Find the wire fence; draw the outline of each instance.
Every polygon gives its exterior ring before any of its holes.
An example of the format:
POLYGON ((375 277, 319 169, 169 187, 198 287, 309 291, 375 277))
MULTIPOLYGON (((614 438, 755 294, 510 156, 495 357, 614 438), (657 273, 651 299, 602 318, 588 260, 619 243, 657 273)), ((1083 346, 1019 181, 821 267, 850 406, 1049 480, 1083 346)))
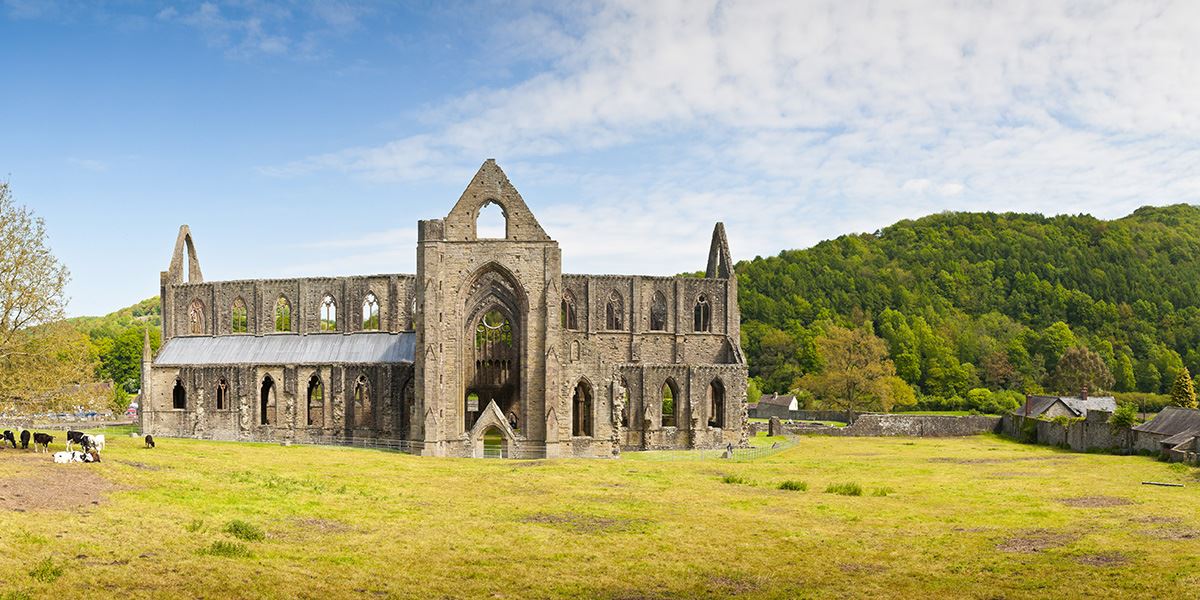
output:
POLYGON ((787 436, 784 440, 776 442, 769 446, 763 446, 744 448, 646 451, 623 452, 638 460, 661 461, 692 461, 715 460, 747 461, 759 459, 779 453, 796 446, 798 442, 798 436, 787 436))

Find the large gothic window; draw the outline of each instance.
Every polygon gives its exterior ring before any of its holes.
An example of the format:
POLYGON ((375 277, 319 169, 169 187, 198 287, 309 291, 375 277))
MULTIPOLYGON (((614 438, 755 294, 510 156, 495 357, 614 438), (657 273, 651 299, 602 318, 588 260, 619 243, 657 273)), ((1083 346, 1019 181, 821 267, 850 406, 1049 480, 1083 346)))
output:
POLYGON ((188 316, 189 321, 188 328, 188 332, 193 335, 201 335, 205 333, 205 311, 203 302, 198 299, 194 299, 189 307, 188 316))
POLYGON ((371 426, 371 407, 369 383, 365 375, 360 375, 356 381, 353 394, 353 420, 355 428, 367 428, 371 426))
POLYGON ((181 380, 177 378, 172 393, 172 407, 175 409, 187 409, 186 390, 181 380))
POLYGON ((707 332, 711 330, 711 307, 705 294, 700 294, 697 299, 694 309, 694 331, 699 332, 707 332))
POLYGON ((228 384, 225 378, 221 378, 216 387, 215 393, 217 410, 224 410, 228 409, 228 384))
POLYGON ((247 333, 248 329, 248 314, 245 302, 240 296, 233 303, 231 311, 231 333, 247 333))
POLYGON ((309 380, 307 392, 307 425, 311 426, 318 425, 322 425, 324 421, 324 393, 322 381, 317 375, 313 375, 309 380))
POLYGON ((572 436, 593 436, 592 419, 592 394, 591 389, 587 382, 581 380, 577 385, 574 392, 572 403, 572 436))
POLYGON ((709 386, 708 398, 709 402, 709 417, 708 424, 710 427, 725 428, 725 389, 720 379, 714 379, 709 386))
POLYGON ((362 330, 380 330, 379 303, 375 295, 369 292, 363 300, 362 330))
POLYGON ((668 379, 664 384, 662 388, 661 415, 661 427, 672 427, 676 426, 676 419, 677 401, 679 394, 672 380, 668 379))
POLYGON ((331 295, 326 294, 322 301, 320 309, 320 331, 327 331, 329 332, 336 331, 336 316, 337 310, 335 301, 331 295))
POLYGON ((269 375, 265 375, 260 390, 260 402, 259 406, 260 410, 259 421, 261 425, 271 425, 275 423, 276 419, 276 405, 275 384, 273 378, 269 375))
POLYGON ((610 295, 606 307, 606 329, 613 331, 623 330, 623 317, 624 313, 622 297, 619 293, 614 290, 610 295))
POLYGON ((497 308, 487 310, 475 320, 472 334, 474 338, 472 372, 469 377, 468 393, 464 400, 464 427, 469 430, 489 403, 494 402, 504 415, 514 421, 521 413, 517 393, 516 343, 513 324, 506 313, 497 308))
POLYGON ((275 332, 288 332, 292 330, 292 311, 290 303, 285 296, 281 295, 276 302, 275 311, 275 332))
POLYGON ((653 298, 650 313, 650 331, 667 331, 668 307, 666 296, 660 291, 655 291, 653 298))
POLYGON ((561 306, 561 326, 567 330, 574 330, 578 329, 578 324, 576 304, 574 296, 568 291, 563 296, 561 306))

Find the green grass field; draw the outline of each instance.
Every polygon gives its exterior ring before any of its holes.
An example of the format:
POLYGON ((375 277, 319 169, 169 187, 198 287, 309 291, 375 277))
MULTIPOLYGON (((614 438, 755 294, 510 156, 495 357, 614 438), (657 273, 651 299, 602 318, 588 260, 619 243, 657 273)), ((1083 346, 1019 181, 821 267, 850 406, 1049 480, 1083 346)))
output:
POLYGON ((954 439, 804 437, 791 449, 750 462, 673 461, 633 454, 619 460, 504 461, 423 458, 369 450, 161 439, 157 450, 143 450, 141 440, 111 435, 103 464, 54 465, 46 455, 0 450, 0 529, 6 538, 0 556, 0 598, 44 598, 85 590, 89 597, 336 598, 351 596, 431 598, 906 597, 1038 598, 1197 597, 1200 593, 1200 487, 1192 470, 1146 458, 1067 453, 986 436, 954 439), (1182 488, 1143 486, 1143 479, 1187 484, 1182 488))

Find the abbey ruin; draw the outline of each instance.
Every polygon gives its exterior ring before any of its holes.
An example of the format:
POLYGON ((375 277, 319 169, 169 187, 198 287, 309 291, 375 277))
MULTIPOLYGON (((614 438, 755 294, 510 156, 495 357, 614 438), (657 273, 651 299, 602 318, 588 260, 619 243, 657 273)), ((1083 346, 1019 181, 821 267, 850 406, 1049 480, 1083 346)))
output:
POLYGON ((418 221, 417 274, 205 282, 188 226, 181 227, 169 268, 160 277, 164 343, 153 358, 146 345, 143 372, 142 430, 155 435, 234 440, 297 441, 371 439, 403 440, 405 450, 431 456, 483 456, 491 450, 508 457, 613 457, 622 450, 716 448, 745 444, 747 366, 740 347, 737 283, 723 226, 716 224, 704 278, 562 274, 560 251, 494 161, 486 161, 445 219, 418 221), (505 237, 490 240, 476 235, 480 210, 493 202, 504 212, 505 237))

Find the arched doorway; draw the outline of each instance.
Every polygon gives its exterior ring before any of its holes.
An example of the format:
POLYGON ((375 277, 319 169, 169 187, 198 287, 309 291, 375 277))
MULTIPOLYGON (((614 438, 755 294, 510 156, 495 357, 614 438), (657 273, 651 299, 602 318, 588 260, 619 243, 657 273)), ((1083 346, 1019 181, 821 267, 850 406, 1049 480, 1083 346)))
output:
POLYGON ((270 375, 266 375, 263 380, 260 390, 260 425, 272 425, 276 423, 276 403, 275 384, 273 379, 270 375))
POLYGON ((588 437, 593 436, 593 404, 591 387, 586 380, 580 380, 575 389, 572 400, 572 435, 588 437))
POLYGON ((725 428, 725 389, 720 379, 716 378, 711 381, 708 392, 709 409, 708 422, 708 427, 721 428, 725 428))
POLYGON ((499 429, 495 427, 490 427, 484 432, 482 437, 483 447, 483 458, 504 458, 504 437, 499 429))

